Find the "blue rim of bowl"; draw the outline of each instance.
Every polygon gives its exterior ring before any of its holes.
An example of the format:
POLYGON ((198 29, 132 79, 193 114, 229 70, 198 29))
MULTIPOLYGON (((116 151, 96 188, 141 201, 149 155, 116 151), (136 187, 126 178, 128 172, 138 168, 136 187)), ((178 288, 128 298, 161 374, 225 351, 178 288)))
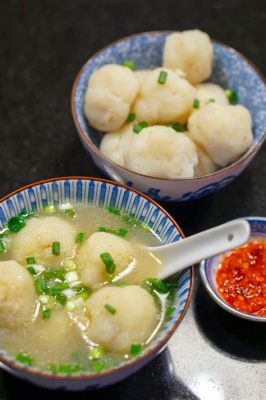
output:
MULTIPOLYGON (((91 373, 79 375, 79 374, 74 375, 62 374, 50 374, 37 369, 17 364, 14 360, 6 358, 5 354, 0 354, 0 361, 9 367, 24 373, 28 373, 37 377, 59 380, 65 380, 76 381, 92 379, 108 376, 119 373, 124 370, 126 370, 152 356, 158 354, 160 350, 164 348, 170 338, 176 330, 183 319, 186 313, 190 303, 192 295, 194 283, 194 267, 193 265, 189 267, 190 281, 190 286, 186 302, 183 310, 172 328, 164 338, 153 349, 149 350, 142 356, 133 359, 125 365, 119 366, 109 370, 98 373, 91 373)), ((22 187, 8 194, 0 199, 0 204, 4 201, 20 192, 39 185, 57 181, 67 180, 71 179, 76 180, 84 180, 88 181, 90 180, 113 185, 126 189, 138 195, 151 203, 155 206, 169 219, 179 232, 182 238, 186 238, 181 228, 171 215, 153 199, 137 190, 128 186, 106 179, 82 176, 67 176, 65 177, 60 177, 41 180, 22 187)))
MULTIPOLYGON (((86 143, 89 147, 91 151, 111 165, 114 165, 127 172, 129 172, 141 177, 156 180, 175 182, 199 180, 205 180, 211 176, 216 176, 223 172, 228 171, 241 164, 247 160, 251 160, 252 158, 258 151, 263 144, 266 138, 266 130, 251 152, 245 153, 237 160, 229 165, 214 172, 200 177, 172 179, 174 178, 159 178, 132 171, 127 168, 114 163, 111 159, 107 157, 90 141, 79 123, 75 105, 75 95, 77 86, 81 76, 86 69, 93 61, 98 56, 109 48, 127 39, 134 38, 145 35, 159 36, 162 34, 170 34, 176 32, 172 30, 162 30, 160 31, 148 31, 126 36, 110 43, 106 46, 94 53, 80 69, 73 83, 71 94, 71 110, 74 123, 79 135, 86 143)), ((219 41, 212 39, 212 42, 217 44, 235 53, 253 68, 266 87, 266 80, 256 65, 237 50, 219 41)))
MULTIPOLYGON (((262 322, 266 323, 266 317, 262 317, 242 312, 234 308, 224 301, 217 293, 212 287, 208 280, 206 272, 206 268, 210 265, 212 257, 211 258, 201 261, 200 266, 200 273, 202 281, 208 292, 215 302, 219 305, 225 310, 229 312, 234 315, 244 319, 250 320, 254 322, 262 322)), ((240 219, 244 219, 248 221, 262 221, 266 223, 266 217, 254 216, 250 216, 248 217, 243 217, 240 219)), ((258 236, 260 236, 259 233, 258 236)))

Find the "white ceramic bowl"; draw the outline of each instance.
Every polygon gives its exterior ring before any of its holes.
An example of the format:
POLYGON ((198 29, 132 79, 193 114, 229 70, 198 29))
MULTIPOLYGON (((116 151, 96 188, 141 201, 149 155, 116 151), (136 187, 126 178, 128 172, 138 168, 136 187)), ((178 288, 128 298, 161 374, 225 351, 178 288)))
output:
MULTIPOLYGON (((182 239, 183 233, 175 221, 168 213, 152 200, 133 189, 122 186, 116 183, 95 178, 77 177, 70 177, 66 178, 56 178, 31 184, 12 193, 0 200, 0 232, 9 219, 21 211, 40 210, 48 204, 59 204, 70 202, 96 205, 102 207, 111 207, 124 211, 140 221, 148 224, 164 244, 173 242, 182 239)), ((132 374, 150 361, 163 349, 183 318, 190 302, 193 280, 193 268, 188 268, 178 274, 176 278, 175 307, 174 311, 156 337, 142 354, 126 361, 122 364, 99 373, 87 373, 69 375, 63 374, 51 374, 32 367, 27 367, 16 361, 0 348, 0 361, 5 369, 15 375, 41 386, 48 388, 68 390, 79 390, 100 388, 119 381, 132 374)))
MULTIPOLYGON (((219 294, 217 289, 216 280, 216 273, 220 263, 226 254, 224 253, 219 255, 215 256, 201 262, 200 271, 201 277, 204 284, 208 292, 216 303, 218 304, 227 311, 239 317, 250 320, 260 322, 266 322, 266 317, 257 316, 245 313, 238 310, 231 306, 226 302, 223 299, 219 294)), ((246 217, 245 219, 249 222, 251 230, 251 234, 250 241, 255 240, 258 238, 262 238, 266 240, 266 217, 246 217)))
POLYGON ((213 72, 210 81, 217 83, 226 88, 231 88, 238 91, 239 103, 247 107, 252 114, 254 142, 250 149, 240 158, 235 162, 216 172, 202 177, 185 179, 162 179, 136 173, 118 165, 102 154, 99 150, 99 145, 103 134, 89 126, 84 115, 84 98, 88 81, 93 71, 108 63, 120 63, 127 58, 134 61, 137 69, 151 69, 162 65, 162 52, 165 40, 170 32, 161 31, 136 34, 123 38, 109 45, 92 56, 82 68, 78 74, 73 85, 71 102, 72 108, 72 113, 79 137, 86 152, 103 172, 112 179, 121 183, 136 188, 152 197, 158 201, 181 201, 199 198, 218 190, 234 180, 247 166, 260 148, 265 138, 266 128, 266 89, 263 77, 253 64, 237 51, 221 43, 213 42, 214 56, 213 72))

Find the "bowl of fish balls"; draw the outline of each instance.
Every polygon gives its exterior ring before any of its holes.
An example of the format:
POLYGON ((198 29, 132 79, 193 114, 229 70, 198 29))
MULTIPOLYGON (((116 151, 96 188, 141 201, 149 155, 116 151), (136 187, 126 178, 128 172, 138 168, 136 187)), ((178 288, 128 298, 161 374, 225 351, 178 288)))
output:
POLYGON ((119 182, 138 189, 159 201, 180 201, 196 199, 216 191, 234 180, 246 167, 264 142, 266 129, 266 90, 263 77, 253 64, 237 51, 226 45, 213 40, 206 33, 196 29, 180 32, 159 31, 142 33, 126 37, 105 47, 90 58, 77 75, 72 90, 72 113, 79 137, 85 150, 95 163, 106 175, 119 182))
POLYGON ((182 239, 183 234, 175 220, 153 200, 137 191, 114 182, 95 178, 70 177, 50 179, 24 187, 0 200, 0 356, 1 366, 14 375, 46 388, 69 390, 96 389, 122 380, 140 369, 162 351, 184 317, 190 302, 193 282, 193 271, 190 266, 171 278, 162 281, 158 277, 164 266, 164 261, 155 257, 149 247, 170 243, 182 239))

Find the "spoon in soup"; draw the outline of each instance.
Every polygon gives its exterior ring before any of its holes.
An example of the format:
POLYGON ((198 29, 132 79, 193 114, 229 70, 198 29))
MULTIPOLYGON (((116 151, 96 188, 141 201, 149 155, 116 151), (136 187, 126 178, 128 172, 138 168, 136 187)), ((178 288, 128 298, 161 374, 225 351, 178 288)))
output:
POLYGON ((173 243, 168 244, 156 247, 146 247, 146 250, 150 252, 155 257, 162 261, 164 265, 163 269, 159 274, 158 278, 163 279, 170 277, 181 270, 202 260, 224 252, 245 244, 248 240, 250 236, 250 224, 245 220, 237 219, 210 229, 204 231, 173 243))

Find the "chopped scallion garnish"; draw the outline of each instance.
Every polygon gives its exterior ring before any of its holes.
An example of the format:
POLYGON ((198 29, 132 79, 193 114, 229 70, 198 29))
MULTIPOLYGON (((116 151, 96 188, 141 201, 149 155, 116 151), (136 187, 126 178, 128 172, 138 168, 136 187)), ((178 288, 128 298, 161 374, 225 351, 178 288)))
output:
POLYGON ((140 354, 142 350, 142 345, 140 344, 135 344, 137 343, 131 345, 131 354, 135 356, 136 355, 140 354))
POLYGON ((120 210, 119 210, 115 208, 110 206, 111 207, 107 207, 106 210, 110 213, 116 215, 121 215, 121 214, 120 210))
POLYGON ((129 123, 134 121, 136 118, 136 114, 134 113, 130 113, 127 118, 127 122, 129 122, 129 123))
POLYGON ((148 125, 146 121, 142 121, 142 122, 133 125, 133 132, 137 134, 141 132, 141 130, 147 127, 148 127, 148 125))
POLYGON ((30 265, 36 264, 36 261, 34 257, 27 257, 26 260, 27 264, 30 265))
POLYGON ((99 373, 107 368, 107 364, 104 362, 94 361, 92 366, 92 370, 95 372, 99 373))
POLYGON ((0 253, 4 253, 5 251, 5 245, 3 241, 1 239, 0 242, 0 253))
POLYGON ((105 253, 101 253, 100 256, 101 259, 105 265, 106 271, 109 274, 113 274, 116 268, 116 266, 112 257, 110 253, 106 252, 105 253))
POLYGON ((103 357, 104 353, 104 351, 102 347, 98 346, 99 347, 94 347, 89 350, 88 354, 88 358, 91 360, 97 360, 103 357))
POLYGON ((60 364, 59 366, 53 365, 55 364, 50 364, 47 368, 50 372, 55 373, 70 374, 75 373, 79 373, 82 369, 80 365, 78 364, 72 364, 74 365, 68 364, 60 364))
POLYGON ((122 61, 121 64, 122 65, 129 68, 129 69, 134 70, 135 70, 135 63, 131 60, 126 59, 122 61))
POLYGON ((215 101, 215 99, 214 98, 210 98, 208 101, 208 103, 214 103, 215 101))
POLYGON ((67 208, 69 209, 64 209, 63 212, 63 214, 71 218, 74 218, 76 215, 76 213, 74 209, 72 208, 67 208))
POLYGON ((115 231, 115 235, 122 237, 125 237, 128 233, 128 231, 127 230, 123 228, 120 228, 115 231))
POLYGON ((166 317, 170 317, 172 314, 174 310, 174 307, 172 306, 168 306, 166 309, 165 313, 166 317))
POLYGON ((83 243, 85 239, 85 233, 81 232, 79 232, 76 236, 75 242, 79 244, 83 243))
POLYGON ((26 354, 22 352, 18 354, 17 353, 16 360, 19 361, 21 363, 22 363, 27 366, 31 366, 33 362, 33 358, 26 354))
POLYGON ((173 128, 171 129, 173 129, 177 132, 184 132, 186 129, 185 125, 184 125, 180 123, 176 123, 174 124, 170 124, 166 126, 173 128))
POLYGON ((35 271, 34 267, 30 266, 26 268, 31 275, 36 275, 36 269, 35 271))
POLYGON ((40 295, 47 292, 48 286, 47 288, 47 284, 45 280, 41 278, 37 278, 34 282, 35 290, 38 295, 40 295))
POLYGON ((52 254, 56 256, 59 256, 60 254, 60 242, 56 241, 52 243, 52 254))
POLYGON ((199 99, 195 98, 193 102, 193 108, 195 109, 199 109, 200 103, 199 99))
POLYGON ((16 233, 23 229, 26 225, 26 224, 23 217, 13 217, 11 218, 10 218, 7 225, 10 232, 11 231, 12 233, 16 233))
POLYGON ((47 214, 51 214, 55 212, 56 210, 55 206, 53 205, 48 205, 43 208, 44 212, 49 213, 47 214))
POLYGON ((228 90, 225 90, 225 93, 228 99, 231 104, 235 104, 238 100, 238 97, 237 92, 230 89, 226 89, 228 90))
POLYGON ((114 314, 115 314, 117 310, 111 305, 109 304, 105 304, 104 307, 109 313, 114 314))
POLYGON ((60 293, 55 296, 57 302, 63 306, 66 305, 67 301, 67 297, 64 294, 60 293))
POLYGON ((161 70, 158 78, 158 83, 161 84, 165 84, 167 77, 167 72, 162 70, 162 72, 161 70))
POLYGON ((165 294, 169 292, 169 288, 167 284, 163 281, 159 279, 155 278, 149 278, 144 281, 144 288, 145 286, 147 287, 153 291, 154 290, 158 292, 158 293, 165 294))
POLYGON ((46 309, 44 310, 43 310, 42 314, 42 318, 45 319, 49 319, 51 315, 51 310, 47 309, 46 309))

